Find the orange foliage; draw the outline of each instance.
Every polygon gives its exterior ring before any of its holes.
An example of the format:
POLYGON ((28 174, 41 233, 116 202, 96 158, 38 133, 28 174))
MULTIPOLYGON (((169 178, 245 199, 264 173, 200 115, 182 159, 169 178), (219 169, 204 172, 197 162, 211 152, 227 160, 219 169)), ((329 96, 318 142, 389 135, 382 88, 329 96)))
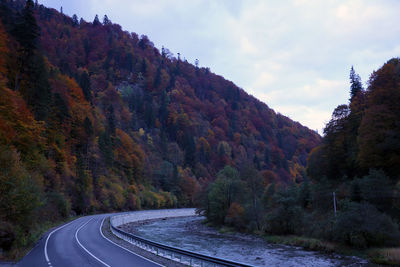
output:
POLYGON ((262 176, 264 179, 264 184, 267 185, 273 183, 279 183, 279 177, 272 171, 268 170, 264 170, 263 172, 262 170, 262 176))
POLYGON ((0 136, 5 144, 12 144, 17 148, 19 152, 30 154, 36 149, 44 146, 44 138, 40 136, 44 130, 43 124, 40 123, 34 120, 32 113, 30 112, 21 96, 17 93, 6 88, 0 86, 0 136), (35 143, 31 141, 35 139, 35 143))
POLYGON ((230 206, 227 213, 225 220, 228 224, 239 227, 243 227, 244 225, 244 219, 243 221, 245 209, 239 204, 237 202, 233 202, 230 206))

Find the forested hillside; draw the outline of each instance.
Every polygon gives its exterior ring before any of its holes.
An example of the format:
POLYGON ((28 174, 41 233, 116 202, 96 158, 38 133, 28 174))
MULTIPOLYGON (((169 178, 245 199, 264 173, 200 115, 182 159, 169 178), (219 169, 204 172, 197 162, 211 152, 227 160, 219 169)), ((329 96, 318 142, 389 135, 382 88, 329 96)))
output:
MULTIPOLYGON (((239 171, 232 167, 226 167, 217 174, 217 178, 210 186, 203 209, 209 221, 218 225, 228 225, 244 231, 253 231, 269 235, 291 235, 302 236, 293 239, 294 244, 333 251, 333 243, 339 246, 349 246, 361 249, 398 246, 400 239, 399 223, 400 217, 400 87, 400 58, 395 58, 390 60, 370 76, 367 90, 364 89, 359 75, 351 67, 350 76, 350 96, 349 103, 340 105, 333 111, 332 118, 326 125, 322 142, 312 150, 308 159, 307 176, 300 184, 293 183, 279 184, 274 181, 262 180, 261 175, 253 168, 243 169, 239 171)), ((378 252, 376 262, 396 263, 393 252, 378 252)))
POLYGON ((164 48, 159 51, 147 37, 124 31, 105 16, 101 22, 97 15, 91 23, 75 16, 71 17, 28 0, 2 0, 0 7, 0 247, 6 251, 11 248, 24 246, 31 241, 37 228, 45 221, 56 221, 77 214, 149 208, 192 206, 196 203, 204 203, 210 184, 221 169, 228 165, 238 169, 253 169, 266 180, 284 184, 303 181, 308 153, 321 141, 318 134, 282 115, 278 114, 231 82, 205 68, 200 68, 197 63, 193 65, 164 48))

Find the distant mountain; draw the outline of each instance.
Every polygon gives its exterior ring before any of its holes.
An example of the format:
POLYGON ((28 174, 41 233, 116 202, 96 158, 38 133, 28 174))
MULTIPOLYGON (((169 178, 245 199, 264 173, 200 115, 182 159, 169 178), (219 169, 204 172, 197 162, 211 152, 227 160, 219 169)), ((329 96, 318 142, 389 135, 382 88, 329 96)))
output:
MULTIPOLYGON (((114 24, 105 16, 102 22, 96 17, 93 22, 87 22, 74 16, 70 17, 31 1, 3 0, 0 5, 1 20, 0 33, 0 171, 1 228, 17 241, 20 233, 27 233, 31 226, 43 218, 55 220, 74 214, 105 211, 182 206, 192 206, 197 192, 203 191, 225 165, 230 165, 238 169, 250 165, 277 183, 299 182, 304 179, 308 154, 320 141, 320 135, 278 113, 229 81, 205 68, 200 68, 172 55, 168 49, 158 50, 147 37, 123 31, 120 25, 114 24)), ((8 245, 1 240, 3 248, 8 245)))

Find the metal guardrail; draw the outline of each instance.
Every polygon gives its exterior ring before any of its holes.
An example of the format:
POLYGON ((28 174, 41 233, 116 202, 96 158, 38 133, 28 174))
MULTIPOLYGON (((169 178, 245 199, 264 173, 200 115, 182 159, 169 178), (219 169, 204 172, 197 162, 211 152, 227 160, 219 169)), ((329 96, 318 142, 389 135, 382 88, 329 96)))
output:
POLYGON ((132 244, 148 251, 159 256, 172 260, 176 261, 189 266, 199 266, 203 267, 214 266, 250 267, 251 265, 235 262, 227 260, 204 255, 189 251, 165 245, 149 240, 142 238, 130 233, 128 233, 114 226, 113 221, 114 217, 122 216, 121 215, 117 215, 110 218, 110 229, 113 234, 122 239, 132 244))

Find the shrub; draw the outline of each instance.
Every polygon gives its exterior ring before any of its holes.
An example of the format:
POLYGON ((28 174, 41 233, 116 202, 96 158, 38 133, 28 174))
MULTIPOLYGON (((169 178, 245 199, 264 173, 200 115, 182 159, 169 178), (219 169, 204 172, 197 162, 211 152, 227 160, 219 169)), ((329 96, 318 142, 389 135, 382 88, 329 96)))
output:
POLYGON ((306 222, 313 222, 305 224, 305 227, 304 234, 311 237, 316 238, 328 240, 332 240, 333 232, 333 231, 335 220, 334 216, 332 212, 322 214, 315 212, 311 214, 306 214, 304 220, 306 222))
POLYGON ((8 251, 11 247, 16 237, 15 236, 13 225, 10 223, 2 221, 0 221, 0 248, 1 248, 6 251, 8 251))
POLYGON ((303 232, 304 224, 304 212, 302 208, 297 204, 299 204, 297 195, 297 191, 295 187, 291 187, 287 190, 282 190, 276 193, 274 197, 274 201, 276 205, 271 211, 266 214, 265 221, 266 223, 265 228, 266 232, 274 234, 300 234, 303 232))
POLYGON ((389 246, 398 244, 400 240, 400 233, 398 227, 388 215, 380 212, 373 206, 367 203, 359 203, 349 202, 343 205, 343 210, 338 213, 337 221, 334 226, 334 240, 348 245, 363 248, 375 246, 389 246))
POLYGON ((61 193, 57 192, 50 192, 46 194, 46 195, 48 214, 45 215, 49 217, 47 218, 53 220, 58 220, 63 218, 67 218, 70 214, 70 204, 69 202, 61 193))
POLYGON ((226 224, 240 228, 244 228, 245 226, 245 222, 243 218, 244 214, 244 208, 239 204, 235 202, 233 202, 230 206, 230 207, 227 214, 225 218, 225 222, 226 224))

